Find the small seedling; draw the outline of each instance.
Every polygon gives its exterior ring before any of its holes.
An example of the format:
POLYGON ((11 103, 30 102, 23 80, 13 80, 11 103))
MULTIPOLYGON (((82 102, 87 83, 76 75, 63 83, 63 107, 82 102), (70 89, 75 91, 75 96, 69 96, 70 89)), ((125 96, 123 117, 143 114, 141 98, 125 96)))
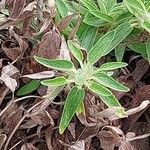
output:
MULTIPOLYGON (((125 37, 122 36, 120 28, 125 25, 121 25, 115 30, 110 31, 100 38, 97 43, 93 46, 89 52, 87 52, 87 58, 84 58, 83 54, 80 48, 72 41, 68 40, 68 46, 70 51, 76 60, 78 61, 79 67, 75 67, 76 65, 72 61, 66 60, 58 60, 54 59, 54 60, 43 58, 34 55, 35 60, 39 63, 43 65, 52 69, 56 69, 63 72, 62 76, 58 76, 54 78, 41 81, 41 84, 48 86, 69 86, 70 90, 66 99, 59 127, 60 134, 62 134, 68 126, 75 113, 77 113, 79 107, 81 106, 85 96, 85 91, 90 90, 94 94, 100 97, 100 98, 108 107, 121 108, 115 110, 117 115, 121 118, 126 116, 123 108, 110 90, 111 89, 118 91, 124 92, 128 92, 129 89, 112 78, 109 74, 110 71, 116 69, 121 68, 127 66, 127 64, 123 62, 109 62, 102 65, 98 68, 93 65, 103 56, 107 54, 116 47, 117 44, 122 41, 125 37)), ((130 29, 130 25, 128 29, 130 29)))

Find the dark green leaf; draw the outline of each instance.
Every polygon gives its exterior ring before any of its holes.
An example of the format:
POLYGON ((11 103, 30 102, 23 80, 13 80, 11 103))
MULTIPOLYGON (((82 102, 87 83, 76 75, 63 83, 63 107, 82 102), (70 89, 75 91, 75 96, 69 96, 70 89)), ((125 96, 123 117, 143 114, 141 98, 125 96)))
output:
POLYGON ((40 84, 40 80, 33 80, 31 81, 19 89, 17 93, 17 96, 21 96, 29 94, 34 91, 38 88, 40 84))
POLYGON ((69 93, 66 100, 63 111, 59 127, 59 133, 62 134, 68 126, 75 113, 77 109, 81 104, 84 98, 85 94, 84 90, 79 88, 75 86, 74 86, 69 93))

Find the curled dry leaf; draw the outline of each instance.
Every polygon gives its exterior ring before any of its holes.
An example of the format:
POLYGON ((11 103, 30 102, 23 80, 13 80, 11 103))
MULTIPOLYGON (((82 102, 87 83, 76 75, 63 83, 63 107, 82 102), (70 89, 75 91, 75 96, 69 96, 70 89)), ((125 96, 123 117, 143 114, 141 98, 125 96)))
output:
POLYGON ((60 36, 57 32, 57 31, 53 29, 54 30, 50 31, 43 35, 42 39, 39 45, 38 53, 38 57, 39 56, 47 58, 52 59, 58 58, 59 54, 59 50, 61 42, 61 40, 60 36))
POLYGON ((68 148, 68 150, 85 150, 85 141, 83 140, 79 140, 81 141, 78 141, 73 145, 68 148))
POLYGON ((147 101, 143 101, 138 107, 131 109, 126 112, 128 116, 131 115, 132 115, 143 110, 150 104, 150 100, 145 100, 147 101))
POLYGON ((55 76, 55 72, 51 71, 45 71, 41 72, 28 75, 25 75, 21 77, 26 77, 32 79, 40 79, 51 78, 55 76))
POLYGON ((0 134, 0 149, 1 149, 7 138, 8 137, 4 134, 0 134))
POLYGON ((2 76, 1 74, 0 80, 2 80, 9 89, 13 92, 14 92, 17 86, 17 82, 16 79, 15 79, 11 77, 17 73, 19 73, 19 70, 11 64, 8 65, 4 67, 3 66, 2 72, 2 76))
POLYGON ((61 42, 60 55, 60 59, 64 59, 71 60, 71 59, 68 47, 65 39, 64 36, 61 36, 61 42))

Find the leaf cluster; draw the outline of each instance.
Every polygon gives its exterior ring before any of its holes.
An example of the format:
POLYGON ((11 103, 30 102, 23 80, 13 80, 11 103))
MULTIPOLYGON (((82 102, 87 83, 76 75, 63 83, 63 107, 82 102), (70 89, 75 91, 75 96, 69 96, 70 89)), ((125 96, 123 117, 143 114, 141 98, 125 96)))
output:
MULTIPOLYGON (((98 68, 94 65, 99 59, 107 54, 111 51, 131 32, 132 28, 129 23, 123 23, 115 29, 108 32, 100 38, 94 46, 90 50, 87 54, 87 58, 84 58, 83 52, 76 42, 72 41, 73 40, 68 40, 68 46, 70 51, 73 56, 78 62, 78 68, 73 62, 73 61, 57 59, 53 59, 53 60, 35 56, 34 57, 37 62, 49 68, 58 70, 63 72, 61 77, 60 75, 54 78, 41 81, 41 84, 48 86, 52 86, 56 87, 63 86, 70 86, 70 91, 66 99, 60 123, 59 130, 61 134, 63 133, 68 126, 71 120, 75 113, 78 113, 78 108, 81 106, 85 96, 85 91, 88 90, 100 97, 101 100, 109 107, 122 107, 118 101, 113 94, 110 89, 123 92, 128 92, 129 88, 126 87, 111 77, 109 72, 112 70, 121 68, 127 66, 127 64, 123 62, 110 62, 103 64, 98 68)), ((120 110, 116 109, 116 114, 120 117, 125 117, 125 113, 123 108, 120 110)))

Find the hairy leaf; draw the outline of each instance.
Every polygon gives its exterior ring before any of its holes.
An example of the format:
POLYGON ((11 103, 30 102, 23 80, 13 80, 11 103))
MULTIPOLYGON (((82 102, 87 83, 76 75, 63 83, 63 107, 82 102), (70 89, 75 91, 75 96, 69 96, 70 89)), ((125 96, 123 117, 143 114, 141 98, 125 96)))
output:
POLYGON ((99 95, 108 96, 112 95, 111 91, 103 86, 99 84, 94 81, 92 81, 88 87, 91 91, 99 95))
POLYGON ((111 77, 104 73, 100 73, 100 72, 94 76, 96 76, 96 79, 95 80, 100 84, 110 88, 117 91, 128 92, 129 90, 130 89, 126 87, 115 80, 111 77))
POLYGON ((70 40, 68 42, 69 49, 75 58, 81 63, 83 60, 83 54, 81 50, 70 40))
POLYGON ((93 64, 100 59, 102 55, 108 51, 110 51, 108 48, 110 44, 111 44, 113 40, 115 35, 115 31, 111 31, 107 33, 98 40, 98 41, 92 48, 89 52, 88 55, 88 62, 92 64, 93 64))
POLYGON ((57 60, 53 59, 55 60, 43 58, 42 57, 34 56, 34 59, 39 63, 45 66, 46 67, 50 68, 64 71, 67 70, 73 69, 73 63, 67 60, 57 60))
POLYGON ((49 79, 41 81, 41 84, 47 86, 60 86, 64 85, 68 83, 67 79, 63 77, 57 77, 53 79, 49 79))
POLYGON ((101 66, 99 69, 101 71, 105 71, 118 69, 124 67, 125 67, 129 64, 122 62, 107 62, 109 63, 105 63, 102 65, 101 66))
POLYGON ((75 86, 74 86, 69 93, 66 100, 63 111, 59 127, 59 131, 61 135, 62 134, 68 126, 75 113, 77 109, 81 104, 84 98, 85 94, 84 90, 79 88, 75 86))
POLYGON ((101 12, 100 10, 93 10, 89 12, 91 13, 95 16, 105 21, 113 23, 111 22, 113 22, 113 18, 110 16, 101 12))

